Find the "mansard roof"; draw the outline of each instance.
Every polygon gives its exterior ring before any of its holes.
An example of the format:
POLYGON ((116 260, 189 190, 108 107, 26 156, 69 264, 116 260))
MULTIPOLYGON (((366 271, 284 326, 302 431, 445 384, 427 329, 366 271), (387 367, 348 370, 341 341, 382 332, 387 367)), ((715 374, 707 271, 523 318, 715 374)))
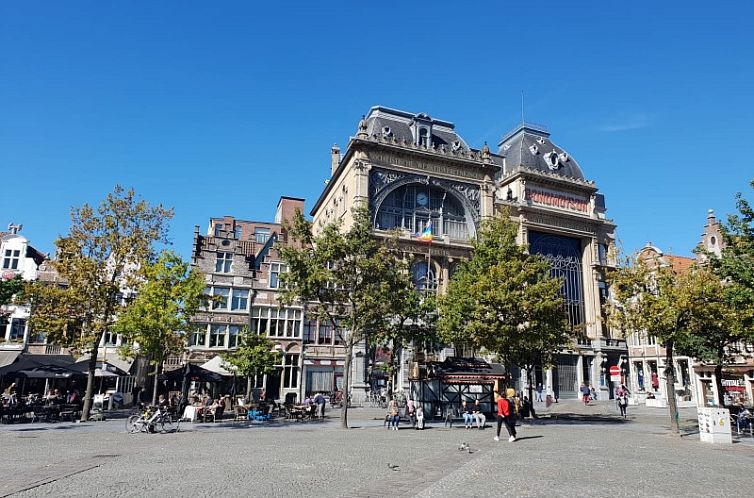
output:
POLYGON ((367 126, 367 132, 370 136, 375 135, 394 136, 398 142, 406 141, 413 144, 416 140, 412 127, 414 123, 425 124, 431 128, 431 144, 437 147, 444 146, 451 150, 454 146, 467 152, 470 148, 455 130, 455 125, 451 122, 433 118, 425 113, 412 113, 381 106, 373 106, 365 118, 367 126))
POLYGON ((518 167, 579 180, 585 180, 583 173, 577 162, 563 149, 552 142, 546 127, 529 123, 522 123, 502 137, 499 143, 499 154, 506 158, 506 168, 501 174, 506 175, 518 167))

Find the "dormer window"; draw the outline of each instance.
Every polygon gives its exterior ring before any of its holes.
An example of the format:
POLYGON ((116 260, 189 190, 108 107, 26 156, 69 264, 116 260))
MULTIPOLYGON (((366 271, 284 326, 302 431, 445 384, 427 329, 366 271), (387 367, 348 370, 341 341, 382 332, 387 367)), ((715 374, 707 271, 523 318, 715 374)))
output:
POLYGON ((453 152, 459 152, 457 151, 461 150, 461 142, 458 140, 454 141, 453 140, 452 147, 453 152))
POLYGON ((429 133, 427 128, 420 128, 419 131, 418 145, 425 147, 429 147, 429 133))
POLYGON ((393 134, 391 128, 388 126, 384 126, 382 130, 382 136, 385 138, 389 138, 393 136, 393 134))
POLYGON ((4 269, 17 270, 19 265, 20 255, 20 250, 16 250, 6 249, 4 253, 3 264, 2 268, 4 269))

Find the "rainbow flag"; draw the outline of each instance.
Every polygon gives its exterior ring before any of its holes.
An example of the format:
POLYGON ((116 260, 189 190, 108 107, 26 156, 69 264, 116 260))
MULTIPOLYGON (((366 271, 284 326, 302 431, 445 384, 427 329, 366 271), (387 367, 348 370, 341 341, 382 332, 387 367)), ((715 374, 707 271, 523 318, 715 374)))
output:
POLYGON ((426 242, 431 243, 433 239, 432 232, 432 224, 431 220, 430 220, 421 234, 418 235, 418 239, 424 242, 426 242))

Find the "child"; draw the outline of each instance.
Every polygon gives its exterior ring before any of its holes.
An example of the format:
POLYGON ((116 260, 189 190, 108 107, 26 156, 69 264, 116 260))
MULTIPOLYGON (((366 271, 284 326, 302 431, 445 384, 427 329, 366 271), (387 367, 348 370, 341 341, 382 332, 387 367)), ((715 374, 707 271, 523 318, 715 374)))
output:
POLYGON ((417 405, 415 410, 416 418, 416 429, 419 430, 423 430, 424 428, 424 418, 423 409, 421 405, 417 405))

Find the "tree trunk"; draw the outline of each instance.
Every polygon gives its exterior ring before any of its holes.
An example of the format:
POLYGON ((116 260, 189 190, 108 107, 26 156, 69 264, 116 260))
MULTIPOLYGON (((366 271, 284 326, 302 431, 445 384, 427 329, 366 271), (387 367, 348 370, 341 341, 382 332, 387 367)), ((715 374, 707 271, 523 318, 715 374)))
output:
POLYGON ((247 404, 252 402, 253 397, 252 393, 253 385, 253 375, 248 375, 247 377, 246 396, 247 400, 247 404))
POLYGON ((395 389, 395 374, 396 370, 395 365, 395 341, 393 341, 391 345, 388 372, 388 383, 386 391, 386 400, 388 404, 393 398, 393 393, 395 389))
POLYGON ((528 396, 530 406, 530 410, 532 418, 536 418, 536 415, 534 407, 533 387, 532 382, 532 369, 535 367, 532 365, 525 367, 526 375, 527 376, 528 396))
POLYGON ((666 380, 666 393, 670 417, 671 427, 671 432, 674 434, 680 434, 679 419, 679 415, 675 392, 675 371, 673 359, 673 342, 669 341, 665 346, 666 350, 665 370, 666 380))
POLYGON ((87 385, 85 393, 83 406, 80 421, 84 422, 88 421, 89 415, 92 405, 93 391, 94 389, 95 373, 98 355, 98 349, 99 341, 97 341, 96 345, 91 348, 90 357, 88 365, 87 385))
POLYGON ((160 373, 162 369, 162 360, 159 356, 155 366, 154 377, 153 390, 152 401, 152 405, 157 405, 158 387, 158 378, 160 373))
POLYGON ((722 383, 723 365, 723 359, 719 356, 714 369, 716 380, 717 396, 718 406, 722 408, 725 404, 724 392, 722 383))
POLYGON ((353 332, 351 332, 348 339, 346 341, 346 349, 345 354, 343 379, 344 389, 342 405, 341 411, 340 426, 343 429, 348 429, 348 414, 349 396, 351 379, 351 366, 354 343, 353 342, 353 332))

